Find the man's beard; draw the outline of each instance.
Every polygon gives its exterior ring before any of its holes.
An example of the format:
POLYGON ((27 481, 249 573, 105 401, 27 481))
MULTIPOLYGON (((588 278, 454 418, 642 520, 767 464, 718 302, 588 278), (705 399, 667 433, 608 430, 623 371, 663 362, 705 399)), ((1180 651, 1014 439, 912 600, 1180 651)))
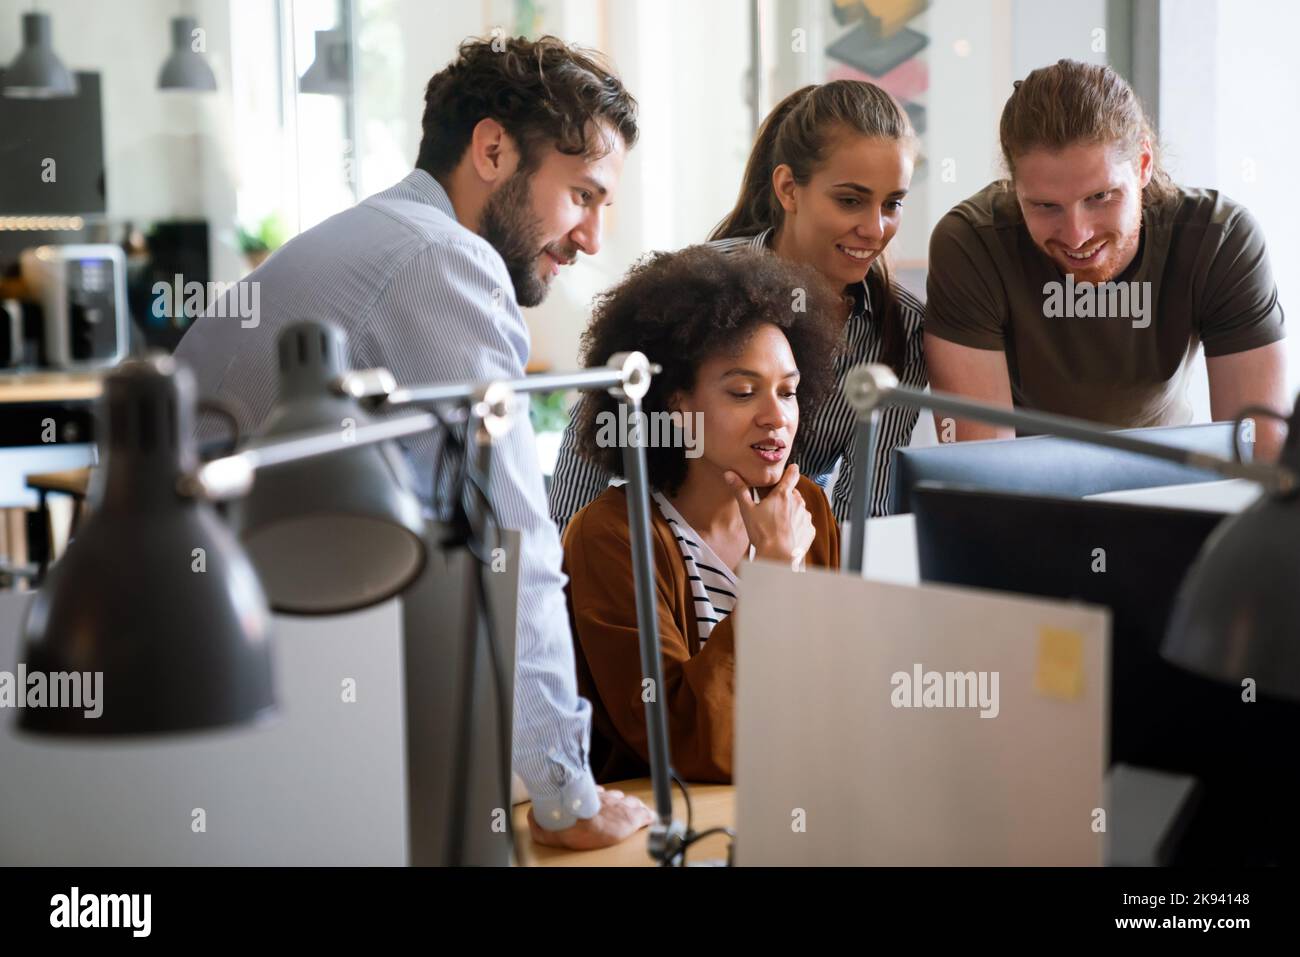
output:
POLYGON ((482 212, 478 233, 495 248, 504 261, 514 288, 516 300, 520 306, 531 307, 541 304, 549 290, 548 284, 537 274, 537 262, 541 252, 541 223, 531 212, 529 175, 517 171, 489 197, 482 212))
MULTIPOLYGON (((1110 282, 1118 278, 1132 263, 1136 255, 1141 239, 1142 219, 1140 215, 1137 223, 1128 234, 1111 234, 1107 239, 1107 254, 1105 264, 1092 267, 1071 266, 1062 270, 1074 277, 1075 282, 1086 282, 1096 284, 1110 282)), ((1068 262, 1068 257, 1062 257, 1068 262)))

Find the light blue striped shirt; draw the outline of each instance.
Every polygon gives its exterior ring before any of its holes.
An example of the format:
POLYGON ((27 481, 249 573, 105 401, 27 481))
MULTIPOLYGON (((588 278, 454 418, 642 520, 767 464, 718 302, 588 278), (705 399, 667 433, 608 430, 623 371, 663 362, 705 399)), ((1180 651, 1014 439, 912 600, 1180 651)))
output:
MULTIPOLYGON (((216 396, 235 405, 242 430, 252 432, 273 408, 277 385, 275 341, 283 327, 304 317, 331 322, 347 332, 352 368, 386 367, 405 385, 467 380, 521 378, 531 343, 503 260, 488 242, 459 223, 445 189, 429 174, 416 169, 397 185, 334 216, 290 241, 248 278, 259 283, 260 313, 257 327, 244 328, 240 318, 201 317, 182 339, 175 354, 195 371, 200 396, 216 396)), ((520 531, 522 538, 517 617, 513 765, 528 789, 539 824, 552 830, 566 827, 599 811, 599 797, 587 762, 592 707, 577 694, 574 657, 561 568, 562 552, 556 529, 550 519, 530 421, 525 413, 493 451, 490 497, 501 527, 520 531)), ((420 495, 428 502, 441 439, 435 432, 402 441, 420 495)), ((200 441, 221 435, 220 423, 206 420, 197 433, 200 441)))

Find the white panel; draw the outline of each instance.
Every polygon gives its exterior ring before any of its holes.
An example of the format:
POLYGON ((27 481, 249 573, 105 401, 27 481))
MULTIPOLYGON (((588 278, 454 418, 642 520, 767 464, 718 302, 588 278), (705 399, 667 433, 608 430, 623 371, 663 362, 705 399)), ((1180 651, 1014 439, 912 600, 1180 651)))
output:
POLYGON ((1093 810, 1102 806, 1106 765, 1109 613, 1103 608, 942 586, 897 586, 814 569, 801 574, 761 561, 743 568, 745 599, 737 608, 737 717, 734 778, 737 789, 737 862, 746 865, 1097 865, 1104 859, 1104 835, 1093 831, 1093 810), (924 672, 975 672, 998 676, 996 707, 895 708, 893 674, 924 672), (1074 632, 1078 653, 1067 673, 1079 675, 1079 687, 1056 680, 1040 691, 1035 678, 1052 663, 1041 658, 1046 630, 1074 632))
MULTIPOLYGON (((120 743, 73 743, 17 734, 14 711, 0 710, 0 865, 401 865, 406 862, 405 761, 402 745, 401 606, 395 599, 361 614, 318 619, 276 618, 275 676, 280 714, 265 726, 120 743), (206 811, 206 833, 191 831, 193 809, 206 811), (356 702, 342 701, 342 679, 356 680, 356 702)), ((17 634, 30 594, 0 593, 0 670, 14 671, 17 661, 17 634)), ((108 702, 112 687, 102 689, 108 702)))

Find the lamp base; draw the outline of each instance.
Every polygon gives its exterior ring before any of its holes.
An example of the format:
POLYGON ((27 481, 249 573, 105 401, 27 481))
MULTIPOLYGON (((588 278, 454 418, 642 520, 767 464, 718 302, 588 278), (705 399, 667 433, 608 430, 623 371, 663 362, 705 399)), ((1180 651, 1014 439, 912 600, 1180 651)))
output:
POLYGON ((686 845, 687 829, 683 823, 674 819, 667 824, 659 823, 650 826, 647 847, 650 857, 665 866, 681 866, 686 845))

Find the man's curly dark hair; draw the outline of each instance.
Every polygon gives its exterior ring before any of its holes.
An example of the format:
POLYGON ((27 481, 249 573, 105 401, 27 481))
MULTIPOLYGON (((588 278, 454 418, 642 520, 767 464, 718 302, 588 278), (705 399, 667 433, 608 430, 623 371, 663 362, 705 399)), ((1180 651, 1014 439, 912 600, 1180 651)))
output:
MULTIPOLYGON (((641 405, 648 415, 670 412, 668 402, 675 394, 693 391, 700 366, 714 356, 738 353, 762 324, 769 323, 783 330, 801 374, 797 395, 800 422, 791 454, 795 460, 812 436, 812 420, 836 383, 834 364, 849 306, 817 271, 766 252, 747 250, 725 253, 704 244, 673 252, 652 253, 636 264, 618 285, 596 297, 591 321, 582 338, 582 361, 588 366, 602 365, 618 352, 640 351, 661 367, 641 405)), ((617 401, 605 392, 586 394, 575 410, 578 453, 614 475, 624 477, 621 447, 603 447, 597 442, 603 412, 617 416, 617 401)), ((687 462, 684 448, 646 448, 650 484, 672 495, 686 478, 687 462)))
POLYGON ((608 148, 600 124, 620 135, 627 149, 634 147, 637 136, 637 103, 599 54, 569 45, 551 35, 535 40, 499 37, 466 39, 460 46, 457 59, 431 78, 426 88, 421 141, 416 166, 440 180, 456 167, 469 145, 474 127, 486 117, 497 120, 520 148, 522 170, 530 171, 541 158, 537 146, 552 142, 561 153, 597 157, 608 148))

